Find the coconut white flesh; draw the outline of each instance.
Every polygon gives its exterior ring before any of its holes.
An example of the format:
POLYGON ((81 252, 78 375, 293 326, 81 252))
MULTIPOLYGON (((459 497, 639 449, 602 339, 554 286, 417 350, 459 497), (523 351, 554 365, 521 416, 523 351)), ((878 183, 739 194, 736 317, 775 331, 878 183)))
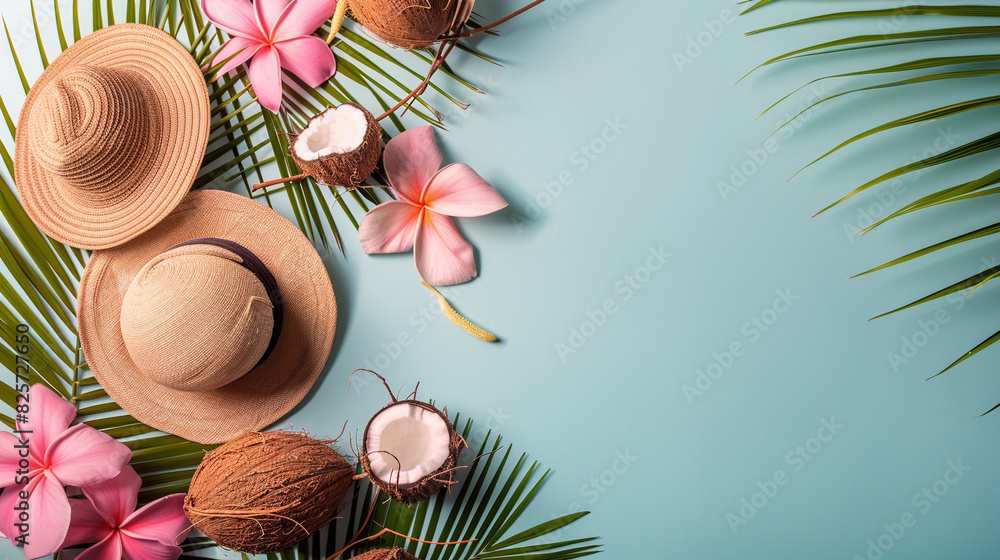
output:
POLYGON ((375 417, 368 428, 366 446, 371 469, 374 476, 388 483, 402 485, 415 483, 440 468, 449 457, 450 445, 450 430, 444 419, 438 414, 421 407, 405 403, 401 403, 387 409, 375 417))
POLYGON ((367 131, 368 121, 363 111, 353 105, 343 105, 327 110, 312 120, 305 130, 299 135, 294 147, 297 156, 304 161, 313 161, 328 155, 350 153, 357 149, 363 141, 367 131))

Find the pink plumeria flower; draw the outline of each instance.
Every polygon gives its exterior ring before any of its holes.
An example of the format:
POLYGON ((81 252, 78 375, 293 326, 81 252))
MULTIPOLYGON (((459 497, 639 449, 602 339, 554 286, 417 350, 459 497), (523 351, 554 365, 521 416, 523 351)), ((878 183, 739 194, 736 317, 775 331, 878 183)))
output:
POLYGON ((271 112, 277 112, 281 106, 282 92, 282 68, 297 76, 311 88, 316 88, 336 73, 336 60, 330 47, 313 33, 332 17, 336 9, 337 0, 256 0, 252 3, 248 0, 202 0, 202 11, 216 27, 227 32, 232 37, 213 59, 220 62, 232 57, 217 73, 222 76, 250 60, 248 75, 259 103, 271 112))
POLYGON ((59 549, 70 525, 71 507, 64 486, 82 487, 105 481, 119 474, 132 456, 128 447, 105 434, 85 424, 70 425, 76 416, 75 407, 45 386, 37 383, 27 391, 27 421, 18 420, 15 427, 22 432, 19 438, 7 432, 0 433, 0 486, 5 487, 0 497, 0 532, 12 539, 23 533, 18 526, 22 491, 29 493, 27 501, 29 536, 24 551, 26 558, 33 559, 48 556, 59 549))
POLYGON ((478 217, 495 212, 507 206, 507 202, 494 188, 467 165, 456 163, 441 168, 443 157, 436 144, 431 125, 402 132, 387 143, 384 153, 384 162, 390 184, 398 199, 380 204, 364 216, 359 229, 360 244, 367 254, 404 252, 413 247, 418 273, 431 285, 452 285, 468 281, 477 275, 472 246, 459 233, 450 217, 478 217))
POLYGON ((67 548, 85 544, 93 544, 79 555, 75 560, 177 560, 183 551, 176 543, 183 542, 192 528, 183 511, 184 494, 175 494, 162 498, 136 510, 138 493, 141 486, 141 479, 132 467, 127 466, 118 476, 101 483, 81 488, 86 499, 72 500, 72 521, 63 546, 67 548))

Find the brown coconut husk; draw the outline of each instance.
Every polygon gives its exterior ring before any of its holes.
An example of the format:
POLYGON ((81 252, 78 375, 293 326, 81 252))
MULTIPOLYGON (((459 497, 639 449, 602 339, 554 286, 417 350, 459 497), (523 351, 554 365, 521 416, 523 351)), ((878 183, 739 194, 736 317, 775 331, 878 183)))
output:
POLYGON ((298 433, 277 431, 268 433, 247 432, 208 453, 196 471, 184 502, 184 511, 193 526, 223 547, 250 554, 272 553, 290 548, 333 521, 343 500, 352 484, 353 468, 326 443, 298 433))
MULTIPOLYGON (((305 175, 311 176, 319 183, 331 186, 341 186, 352 188, 359 186, 375 171, 382 154, 382 139, 381 128, 374 116, 362 106, 352 103, 344 103, 361 111, 366 116, 367 128, 363 141, 355 150, 341 154, 330 154, 315 160, 303 160, 296 153, 295 145, 302 132, 290 135, 289 151, 293 159, 305 175)), ((324 115, 325 111, 314 116, 310 123, 324 115)), ((334 110, 331 105, 327 110, 334 110)))
POLYGON ((457 26, 462 15, 467 12, 472 13, 470 3, 465 0, 350 0, 349 4, 351 12, 359 23, 380 38, 393 45, 407 49, 422 49, 428 47, 457 26))
POLYGON ((402 548, 397 547, 390 549, 374 549, 353 557, 353 560, 420 560, 402 548))
POLYGON ((401 484, 391 480, 383 480, 374 475, 370 465, 369 455, 380 451, 366 449, 371 421, 366 427, 362 441, 362 452, 360 456, 360 463, 364 472, 373 484, 396 501, 406 504, 410 504, 426 500, 442 489, 450 486, 455 483, 453 478, 461 451, 467 445, 465 441, 457 432, 446 414, 430 404, 412 399, 397 401, 394 397, 394 402, 383 408, 373 418, 393 407, 407 405, 419 407, 439 415, 445 422, 450 432, 448 457, 440 467, 415 483, 401 484))

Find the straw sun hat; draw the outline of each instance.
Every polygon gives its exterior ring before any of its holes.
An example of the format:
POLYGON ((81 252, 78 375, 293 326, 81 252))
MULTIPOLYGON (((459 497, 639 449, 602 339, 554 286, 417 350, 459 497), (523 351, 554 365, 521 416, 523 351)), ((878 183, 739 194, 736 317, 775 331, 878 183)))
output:
POLYGON ((304 398, 323 369, 330 354, 336 327, 336 301, 325 266, 311 244, 292 223, 266 206, 242 196, 220 191, 197 191, 188 195, 175 210, 152 229, 120 247, 94 252, 81 279, 78 314, 81 342, 89 367, 106 392, 136 419, 152 427, 201 443, 220 443, 248 430, 259 431, 282 417, 304 398))
POLYGON ((19 117, 15 151, 15 177, 25 210, 40 229, 59 242, 87 249, 101 249, 119 245, 152 228, 178 205, 194 182, 204 156, 210 129, 210 107, 204 77, 190 53, 174 38, 159 29, 139 24, 118 24, 88 35, 65 50, 41 75, 28 94, 19 117))

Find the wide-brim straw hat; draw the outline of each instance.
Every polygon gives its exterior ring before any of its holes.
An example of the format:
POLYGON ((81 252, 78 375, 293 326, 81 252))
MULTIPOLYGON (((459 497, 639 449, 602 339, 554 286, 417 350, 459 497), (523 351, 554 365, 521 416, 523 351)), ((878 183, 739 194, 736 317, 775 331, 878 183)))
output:
POLYGON ((81 280, 78 307, 79 331, 85 358, 97 381, 117 403, 142 423, 199 443, 220 443, 246 431, 261 431, 293 409, 308 394, 330 356, 336 328, 336 301, 328 274, 319 254, 297 227, 275 211, 246 197, 221 191, 197 191, 189 194, 175 210, 152 229, 122 246, 93 253, 81 280))
POLYGON ((19 117, 15 149, 15 178, 24 208, 36 225, 49 236, 68 245, 89 249, 102 249, 119 245, 151 229, 180 203, 198 174, 208 141, 211 119, 208 94, 203 74, 191 55, 176 39, 158 28, 130 23, 111 26, 82 38, 58 56, 36 81, 25 101, 19 117))

